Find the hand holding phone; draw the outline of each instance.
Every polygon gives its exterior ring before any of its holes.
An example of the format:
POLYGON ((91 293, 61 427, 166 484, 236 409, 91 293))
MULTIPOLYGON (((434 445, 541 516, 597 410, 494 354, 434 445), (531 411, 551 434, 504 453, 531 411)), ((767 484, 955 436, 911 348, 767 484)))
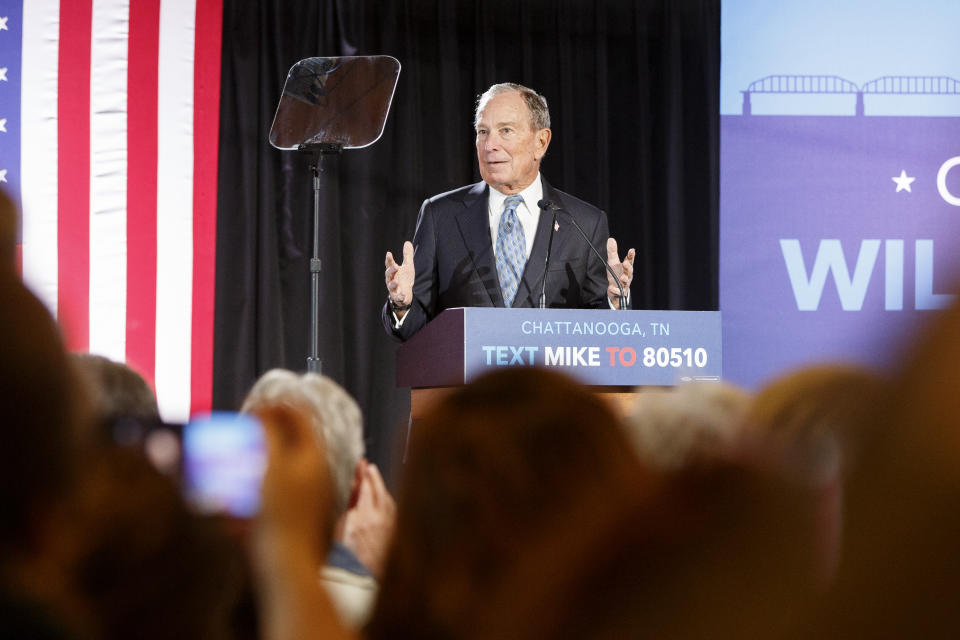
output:
POLYGON ((268 466, 263 488, 263 507, 258 527, 283 536, 288 541, 294 538, 325 550, 331 545, 334 522, 334 493, 333 484, 322 442, 317 436, 307 415, 289 407, 268 407, 257 411, 264 425, 267 440, 268 466))

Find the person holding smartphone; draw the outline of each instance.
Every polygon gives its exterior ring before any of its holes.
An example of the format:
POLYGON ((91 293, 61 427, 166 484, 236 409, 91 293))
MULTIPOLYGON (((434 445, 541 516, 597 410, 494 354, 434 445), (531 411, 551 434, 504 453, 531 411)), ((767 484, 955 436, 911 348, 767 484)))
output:
POLYGON ((320 569, 321 582, 335 602, 339 615, 351 628, 361 628, 369 618, 378 588, 378 578, 395 517, 395 506, 377 467, 364 459, 362 416, 359 408, 351 396, 331 378, 313 373, 299 375, 287 370, 275 369, 264 374, 251 389, 243 405, 243 412, 255 412, 264 407, 280 404, 301 408, 308 419, 316 442, 322 445, 333 490, 333 500, 327 520, 330 527, 331 548, 320 569))

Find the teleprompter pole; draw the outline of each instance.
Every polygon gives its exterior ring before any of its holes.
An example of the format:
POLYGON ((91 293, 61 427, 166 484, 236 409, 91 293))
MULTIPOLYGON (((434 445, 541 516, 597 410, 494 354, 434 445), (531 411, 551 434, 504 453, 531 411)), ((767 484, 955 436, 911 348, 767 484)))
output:
POLYGON ((320 250, 321 190, 325 190, 328 196, 324 201, 329 209, 328 213, 334 213, 340 204, 337 195, 337 166, 344 146, 337 144, 322 144, 301 147, 312 152, 313 156, 310 168, 313 180, 313 240, 312 255, 309 266, 311 277, 310 351, 307 360, 307 372, 322 373, 322 364, 319 354, 319 321, 321 260, 319 256, 320 250))

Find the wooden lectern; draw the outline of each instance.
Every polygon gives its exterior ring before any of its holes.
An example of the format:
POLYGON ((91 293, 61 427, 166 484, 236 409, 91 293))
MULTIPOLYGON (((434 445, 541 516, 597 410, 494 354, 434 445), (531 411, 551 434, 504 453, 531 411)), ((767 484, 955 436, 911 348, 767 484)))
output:
POLYGON ((628 407, 638 386, 668 386, 696 380, 720 380, 722 359, 720 312, 682 311, 629 311, 549 309, 457 308, 444 311, 397 350, 397 386, 411 388, 411 420, 416 421, 439 398, 483 373, 505 366, 540 366, 563 372, 579 380, 610 401, 621 412, 628 407))

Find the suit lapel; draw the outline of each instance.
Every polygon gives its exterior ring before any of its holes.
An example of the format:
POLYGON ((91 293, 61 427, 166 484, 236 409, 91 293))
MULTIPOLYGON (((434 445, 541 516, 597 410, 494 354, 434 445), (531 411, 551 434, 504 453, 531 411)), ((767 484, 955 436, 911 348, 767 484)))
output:
MULTIPOLYGON (((551 261, 555 255, 561 255, 560 249, 568 237, 568 224, 564 224, 563 214, 558 214, 557 218, 558 230, 553 231, 553 213, 547 210, 541 210, 533 246, 525 267, 523 277, 518 288, 517 299, 524 302, 515 306, 535 307, 539 306, 539 300, 545 269, 545 263, 551 231, 554 235, 551 253, 551 261)), ((556 192, 546 181, 541 178, 544 199, 562 205, 556 192)))
POLYGON ((474 185, 463 197, 464 209, 457 214, 457 223, 467 251, 467 255, 472 257, 476 274, 481 282, 493 281, 496 285, 484 287, 490 297, 491 306, 502 307, 504 306, 498 278, 489 227, 487 185, 481 182, 474 185))

